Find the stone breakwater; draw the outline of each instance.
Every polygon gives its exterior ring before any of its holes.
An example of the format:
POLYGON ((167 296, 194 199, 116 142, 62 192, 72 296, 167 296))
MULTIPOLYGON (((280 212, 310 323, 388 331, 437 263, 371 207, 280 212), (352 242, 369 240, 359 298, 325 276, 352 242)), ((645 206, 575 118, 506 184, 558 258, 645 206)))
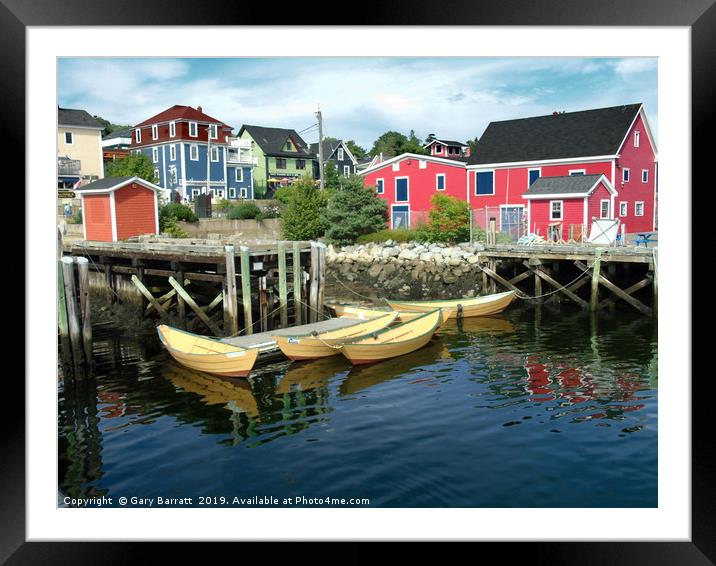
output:
POLYGON ((326 294, 346 300, 352 295, 355 300, 358 294, 374 300, 385 297, 419 299, 424 298, 442 298, 471 297, 480 294, 482 279, 478 253, 484 248, 479 244, 465 244, 451 245, 438 243, 426 244, 414 242, 397 243, 390 241, 383 243, 373 243, 335 248, 329 245, 326 254, 326 294))

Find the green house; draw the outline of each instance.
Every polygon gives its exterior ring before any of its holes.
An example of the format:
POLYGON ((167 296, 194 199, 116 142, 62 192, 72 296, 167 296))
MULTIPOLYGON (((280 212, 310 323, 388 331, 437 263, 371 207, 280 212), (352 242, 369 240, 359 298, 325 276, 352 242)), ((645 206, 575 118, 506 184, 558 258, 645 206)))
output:
POLYGON ((317 159, 316 155, 310 151, 308 144, 292 129, 277 128, 248 125, 242 125, 237 137, 243 140, 251 140, 253 154, 257 159, 257 165, 253 171, 254 189, 257 195, 263 194, 270 197, 276 187, 288 185, 303 177, 308 176, 314 179, 314 163, 317 159))

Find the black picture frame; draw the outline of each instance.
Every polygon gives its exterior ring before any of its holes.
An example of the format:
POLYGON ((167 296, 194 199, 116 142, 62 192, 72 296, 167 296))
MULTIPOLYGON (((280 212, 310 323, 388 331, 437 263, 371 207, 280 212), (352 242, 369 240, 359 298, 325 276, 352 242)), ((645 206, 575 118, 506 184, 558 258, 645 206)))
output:
MULTIPOLYGON (((692 43, 692 118, 692 147, 693 179, 706 168, 710 146, 708 134, 715 130, 716 98, 716 7, 713 0, 703 0, 685 3, 666 0, 554 0, 539 2, 506 1, 462 3, 449 10, 444 3, 414 0, 355 7, 350 25, 552 25, 581 26, 690 26, 692 43)), ((333 12, 336 21, 341 11, 326 11, 320 3, 311 3, 308 12, 279 16, 272 11, 241 4, 211 10, 208 3, 191 0, 93 0, 0 0, 0 41, 4 82, 1 112, 7 155, 12 163, 25 163, 25 34, 27 26, 114 25, 316 25, 316 14, 333 12)), ((581 542, 489 543, 505 563, 525 560, 532 564, 712 564, 716 558, 715 492, 713 479, 714 451, 708 408, 712 377, 710 372, 692 380, 692 542, 581 542)), ((5 415, 0 463, 0 561, 9 564, 107 564, 146 563, 149 552, 160 552, 162 561, 171 560, 173 554, 187 552, 179 545, 143 543, 25 543, 25 383, 8 371, 3 394, 16 401, 16 414, 5 415)), ((358 546, 344 561, 364 561, 360 557, 372 553, 371 544, 358 546)), ((688 384, 690 375, 670 376, 688 384)), ((428 558, 427 549, 420 549, 421 556, 428 558)), ((329 26, 346 22, 326 21, 329 26)), ((272 559, 278 559, 278 551, 273 551, 272 559)))

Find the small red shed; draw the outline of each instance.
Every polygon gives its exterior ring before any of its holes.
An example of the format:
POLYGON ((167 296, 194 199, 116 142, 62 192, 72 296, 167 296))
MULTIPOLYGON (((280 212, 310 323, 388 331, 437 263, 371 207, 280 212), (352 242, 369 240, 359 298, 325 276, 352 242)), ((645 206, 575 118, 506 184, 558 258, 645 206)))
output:
POLYGON ((84 186, 76 192, 81 196, 83 221, 83 232, 85 240, 113 242, 142 234, 159 234, 158 209, 158 193, 161 188, 141 178, 135 177, 107 177, 84 186))
POLYGON ((566 237, 570 225, 589 226, 593 217, 604 219, 614 219, 614 199, 618 194, 604 174, 585 175, 580 174, 570 176, 540 177, 532 183, 523 196, 528 202, 527 215, 529 232, 539 232, 543 237, 547 235, 550 226, 561 227, 561 234, 566 237))

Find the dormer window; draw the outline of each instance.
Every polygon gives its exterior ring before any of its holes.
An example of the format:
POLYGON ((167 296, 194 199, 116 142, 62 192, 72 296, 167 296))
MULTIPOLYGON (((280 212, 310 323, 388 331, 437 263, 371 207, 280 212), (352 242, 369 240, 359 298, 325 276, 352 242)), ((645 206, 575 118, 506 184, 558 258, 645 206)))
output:
POLYGON ((158 126, 156 125, 152 125, 152 138, 153 140, 157 140, 158 138, 158 126))
POLYGON ((198 137, 198 127, 197 122, 189 122, 189 136, 192 137, 198 137))
POLYGON ((176 135, 176 123, 175 121, 171 121, 169 124, 169 133, 170 137, 175 137, 176 135))
POLYGON ((217 129, 217 125, 215 124, 210 124, 209 127, 209 135, 210 139, 217 139, 218 137, 217 129))
POLYGON ((635 131, 634 136, 634 147, 637 148, 639 147, 640 139, 640 133, 639 131, 635 131))
POLYGON ((136 143, 141 143, 141 129, 136 127, 135 132, 136 143))
POLYGON ((286 144, 286 150, 291 150, 291 144, 289 140, 286 144))
POLYGON ((338 161, 342 161, 344 158, 343 152, 343 148, 339 148, 337 151, 337 159, 338 161))
POLYGON ((442 152, 442 145, 438 144, 436 144, 435 147, 435 153, 437 154, 441 154, 442 152))

